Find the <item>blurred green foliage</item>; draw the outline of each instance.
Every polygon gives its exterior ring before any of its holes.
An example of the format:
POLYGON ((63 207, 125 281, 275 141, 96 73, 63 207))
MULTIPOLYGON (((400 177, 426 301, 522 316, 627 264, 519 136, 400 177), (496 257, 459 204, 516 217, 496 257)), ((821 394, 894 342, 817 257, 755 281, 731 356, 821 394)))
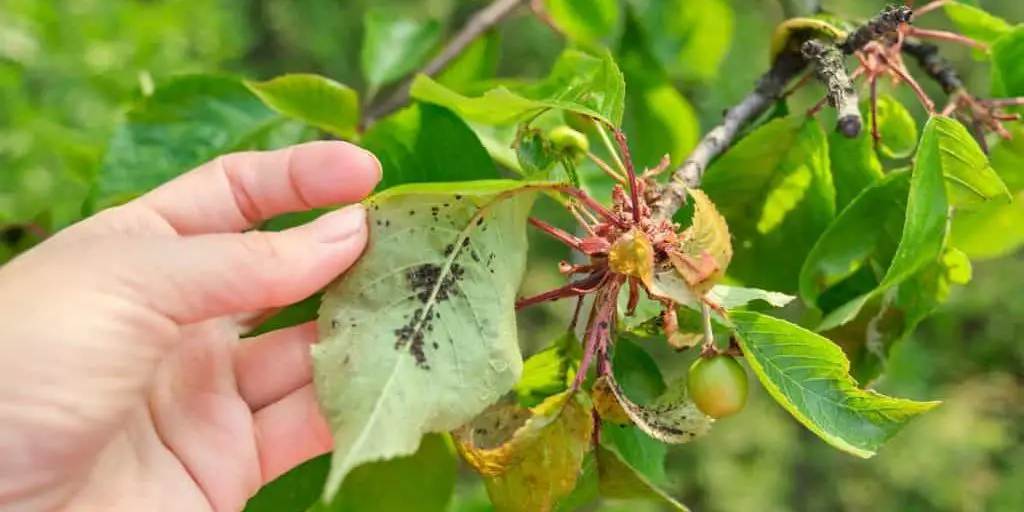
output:
MULTIPOLYGON (((247 0, 1 0, 0 5, 0 236, 0 263, 32 244, 42 234, 78 219, 88 192, 84 182, 94 173, 127 107, 166 76, 192 72, 222 72, 262 81, 283 73, 320 73, 365 93, 360 71, 364 14, 368 6, 384 6, 436 22, 442 34, 450 35, 484 0, 305 0, 301 2, 247 0), (29 229, 3 231, 7 224, 28 223, 29 229)), ((802 428, 755 385, 750 405, 741 414, 718 423, 712 434, 696 443, 669 449, 669 493, 699 511, 864 511, 1024 511, 1024 342, 1023 258, 1016 254, 975 266, 975 278, 968 287, 956 287, 942 311, 924 322, 906 342, 896 346, 887 374, 878 385, 882 392, 924 400, 943 399, 945 404, 908 427, 872 460, 860 460, 833 449, 802 428)), ((676 147, 692 146, 697 134, 719 120, 722 110, 744 95, 767 66, 767 40, 781 13, 777 2, 761 0, 634 0, 641 11, 637 24, 661 35, 654 55, 628 55, 622 66, 643 68, 643 95, 630 91, 627 122, 667 123, 657 108, 669 96, 674 110, 696 112, 701 127, 673 127, 676 147), (645 19, 660 8, 680 16, 645 19)), ((524 15, 504 22, 500 31, 498 76, 544 77, 565 43, 540 21, 524 15)), ((520 317, 525 352, 532 353, 563 332, 572 304, 557 304, 528 311, 520 317)), ((523 286, 523 295, 550 288, 560 277, 553 262, 566 254, 550 240, 534 238, 531 261, 552 260, 530 272, 523 286)), ((972 90, 988 91, 990 70, 963 47, 941 45, 972 90)), ((490 510, 478 478, 465 472, 452 510, 490 510)), ((826 8, 847 16, 870 16, 884 1, 835 0, 823 2, 826 8)), ((692 359, 661 347, 644 347, 653 351, 667 379, 680 375, 692 359)), ((981 6, 1006 20, 1024 20, 1024 3, 1019 0, 982 0, 981 6)), ((920 123, 925 114, 906 87, 891 92, 920 123)), ((599 1, 591 15, 606 21, 611 32, 621 16, 599 1)), ((792 111, 817 101, 821 92, 810 87, 795 96, 792 111)), ((608 505, 601 510, 657 510, 653 504, 608 505)), ((578 7, 579 2, 551 0, 553 14, 578 7)), ((939 11, 927 21, 936 28, 953 27, 939 11)), ((560 210, 540 203, 542 217, 557 219, 560 210)), ((936 84, 922 81, 932 97, 944 97, 936 84)), ((586 33, 580 37, 601 38, 605 33, 586 33)))

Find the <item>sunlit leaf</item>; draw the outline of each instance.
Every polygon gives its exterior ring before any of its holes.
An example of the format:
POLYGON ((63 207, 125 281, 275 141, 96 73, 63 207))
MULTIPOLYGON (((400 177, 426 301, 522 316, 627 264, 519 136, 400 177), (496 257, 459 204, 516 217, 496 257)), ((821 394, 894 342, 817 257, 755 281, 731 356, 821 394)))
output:
MULTIPOLYGON (((934 138, 932 142, 936 145, 943 174, 946 178, 948 191, 947 195, 949 205, 961 210, 972 208, 990 202, 1008 202, 1011 198, 1009 190, 989 163, 988 159, 975 140, 962 124, 952 119, 944 117, 935 117, 928 125, 934 125, 934 138)), ((922 144, 931 139, 922 138, 922 144)))
POLYGON ((592 421, 590 408, 581 396, 568 391, 551 397, 533 409, 519 413, 506 409, 518 407, 508 405, 493 407, 472 422, 455 432, 460 452, 473 468, 482 475, 495 510, 499 512, 544 512, 553 510, 558 500, 572 492, 579 476, 584 457, 590 445, 592 421))
POLYGON ((457 183, 415 184, 392 188, 366 200, 371 242, 359 261, 326 291, 318 320, 321 342, 313 346, 314 381, 321 406, 335 436, 332 469, 324 493, 326 500, 334 497, 348 473, 367 462, 414 453, 424 433, 449 431, 462 425, 513 388, 521 376, 522 362, 516 335, 514 303, 527 258, 526 220, 537 190, 517 181, 494 180, 457 183))
POLYGON ((980 8, 957 2, 951 2, 944 6, 945 12, 961 34, 985 44, 992 44, 1002 36, 1011 31, 1012 27, 1003 19, 993 15, 980 8))
POLYGON ((413 83, 411 93, 413 98, 447 107, 469 121, 500 125, 517 123, 527 120, 548 109, 559 109, 578 113, 598 118, 617 127, 622 121, 625 88, 623 76, 607 51, 599 58, 574 50, 567 50, 560 56, 549 76, 539 82, 512 88, 502 86, 489 90, 480 96, 468 97, 448 89, 424 75, 417 76, 413 83))
POLYGON ((556 340, 548 347, 533 355, 525 361, 521 379, 516 383, 514 390, 521 405, 528 407, 536 406, 548 397, 565 391, 575 376, 582 350, 579 341, 573 332, 567 332, 556 340))
POLYGON ((728 274, 745 285, 788 293, 797 291, 800 267, 819 236, 828 226, 834 214, 834 193, 828 159, 827 143, 819 124, 800 113, 791 117, 776 119, 762 126, 741 140, 710 166, 702 181, 702 187, 728 222, 729 229, 737 243, 728 274))
POLYGON ((364 16, 364 36, 361 48, 361 69, 370 89, 367 95, 372 97, 379 88, 401 78, 419 67, 430 53, 441 36, 441 26, 437 21, 411 19, 398 12, 380 9, 370 9, 364 16))
POLYGON ((591 395, 595 411, 596 411, 603 422, 618 425, 631 425, 632 421, 619 403, 611 387, 608 377, 604 376, 600 376, 595 382, 591 389, 591 395))
POLYGON ((758 376, 762 384, 781 405, 806 427, 831 445, 859 457, 870 457, 912 419, 936 406, 939 402, 918 402, 894 398, 858 388, 855 381, 849 376, 849 362, 838 347, 825 338, 782 320, 751 312, 736 312, 730 317, 747 362, 758 376))
POLYGON ((266 82, 245 82, 246 86, 269 107, 286 116, 303 122, 345 139, 355 138, 359 120, 359 104, 356 92, 347 86, 318 75, 300 74, 282 75, 266 82))
POLYGON ((916 271, 929 261, 933 260, 940 252, 945 232, 948 204, 944 179, 961 172, 961 161, 948 153, 952 148, 948 145, 953 141, 947 135, 951 126, 958 124, 951 119, 937 116, 931 118, 925 126, 915 159, 910 183, 905 220, 900 243, 882 282, 882 286, 897 283, 916 271))
POLYGON ((372 152, 380 161, 383 169, 382 179, 376 190, 384 190, 398 184, 458 181, 477 179, 493 179, 501 176, 477 137, 461 119, 445 108, 429 104, 415 104, 380 121, 364 134, 362 145, 372 152))

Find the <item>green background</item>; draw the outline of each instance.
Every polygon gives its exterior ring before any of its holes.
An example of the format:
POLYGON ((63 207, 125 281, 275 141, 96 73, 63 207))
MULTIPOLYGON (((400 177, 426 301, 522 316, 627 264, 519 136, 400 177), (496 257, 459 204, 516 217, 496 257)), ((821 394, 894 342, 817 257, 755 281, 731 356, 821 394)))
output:
MULTIPOLYGON (((32 231, 3 229, 5 224, 28 219, 56 228, 76 219, 86 192, 83 182, 96 169, 117 123, 145 85, 175 74, 195 72, 227 72, 258 80, 289 72, 320 73, 363 92, 366 87, 360 72, 361 17, 367 6, 391 6, 441 23, 448 35, 485 2, 470 0, 304 0, 296 3, 271 0, 0 0, 0 234, 0 262, 34 241, 32 231)), ((941 311, 924 322, 908 341, 897 346, 880 391, 919 400, 943 399, 946 404, 911 424, 872 460, 863 461, 833 449, 795 422, 755 384, 750 405, 739 415, 719 422, 712 434, 694 444, 671 448, 668 492, 698 511, 846 510, 947 511, 1024 511, 1024 344, 1018 340, 1024 329, 1024 280, 1019 253, 995 261, 975 262, 975 278, 967 287, 957 287, 941 311)), ((673 73, 676 84, 694 106, 704 131, 719 119, 723 109, 744 95, 767 65, 767 42, 774 25, 783 18, 777 2, 765 0, 730 0, 730 9, 712 9, 665 21, 665 31, 684 40, 685 60, 673 73), (714 48, 728 52, 718 66, 714 48)), ((545 25, 525 14, 503 22, 498 76, 543 77, 565 43, 545 25)), ((570 304, 536 308, 521 316, 523 346, 528 354, 559 334, 567 322, 570 304)), ((523 285, 523 295, 549 288, 560 278, 552 264, 566 255, 546 240, 536 239, 531 248, 533 267, 523 285)), ((960 46, 942 45, 973 91, 988 91, 988 68, 960 46)), ((486 495, 475 477, 464 468, 453 510, 488 510, 486 495)), ((884 1, 825 1, 825 8, 850 16, 870 16, 884 1)), ((1018 0, 980 1, 987 10, 1013 22, 1024 20, 1024 4, 1018 0)), ((683 372, 691 359, 652 346, 669 380, 683 372)), ((924 112, 905 88, 896 94, 922 122, 924 112)), ((950 27, 941 12, 930 14, 930 27, 950 27)), ((934 98, 945 98, 935 84, 921 80, 934 98)), ((816 101, 814 94, 798 96, 796 105, 816 101)), ((629 505, 628 510, 640 512, 643 506, 629 505)))

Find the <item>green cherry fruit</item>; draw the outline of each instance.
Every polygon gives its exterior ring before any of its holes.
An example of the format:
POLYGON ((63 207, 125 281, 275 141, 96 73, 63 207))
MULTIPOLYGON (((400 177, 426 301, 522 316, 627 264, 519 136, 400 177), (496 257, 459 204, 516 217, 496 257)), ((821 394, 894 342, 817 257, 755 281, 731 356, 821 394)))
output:
POLYGON ((565 125, 561 125, 550 130, 547 135, 557 150, 564 151, 574 156, 589 152, 589 141, 584 134, 565 125))
POLYGON ((589 135, 595 130, 593 119, 585 115, 570 111, 564 111, 563 118, 566 124, 570 127, 578 131, 589 135))
POLYGON ((739 412, 745 405, 748 394, 748 377, 740 363, 731 356, 719 354, 709 357, 701 357, 690 367, 687 380, 690 397, 700 410, 712 418, 722 418, 739 412))

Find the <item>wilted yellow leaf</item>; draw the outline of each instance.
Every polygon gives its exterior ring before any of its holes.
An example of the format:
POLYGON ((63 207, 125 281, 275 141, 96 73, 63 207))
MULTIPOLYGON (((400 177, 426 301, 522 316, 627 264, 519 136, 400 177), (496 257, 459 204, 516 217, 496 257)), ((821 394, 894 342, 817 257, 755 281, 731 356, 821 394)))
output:
POLYGON ((590 407, 582 396, 567 391, 549 398, 535 408, 525 409, 516 405, 506 404, 490 409, 472 422, 453 433, 460 453, 475 470, 483 476, 490 499, 497 512, 546 512, 552 510, 557 500, 571 492, 575 487, 584 457, 589 447, 593 424, 590 407))
POLYGON ((724 275, 733 255, 731 236, 725 219, 706 195, 698 189, 688 189, 695 206, 692 226, 685 231, 679 245, 679 252, 669 252, 669 257, 673 265, 697 296, 703 296, 719 282, 724 275))
POLYGON ((591 395, 595 409, 602 420, 602 421, 619 425, 632 424, 632 421, 629 416, 623 409, 615 395, 612 389, 607 376, 601 376, 595 382, 591 390, 591 395))

